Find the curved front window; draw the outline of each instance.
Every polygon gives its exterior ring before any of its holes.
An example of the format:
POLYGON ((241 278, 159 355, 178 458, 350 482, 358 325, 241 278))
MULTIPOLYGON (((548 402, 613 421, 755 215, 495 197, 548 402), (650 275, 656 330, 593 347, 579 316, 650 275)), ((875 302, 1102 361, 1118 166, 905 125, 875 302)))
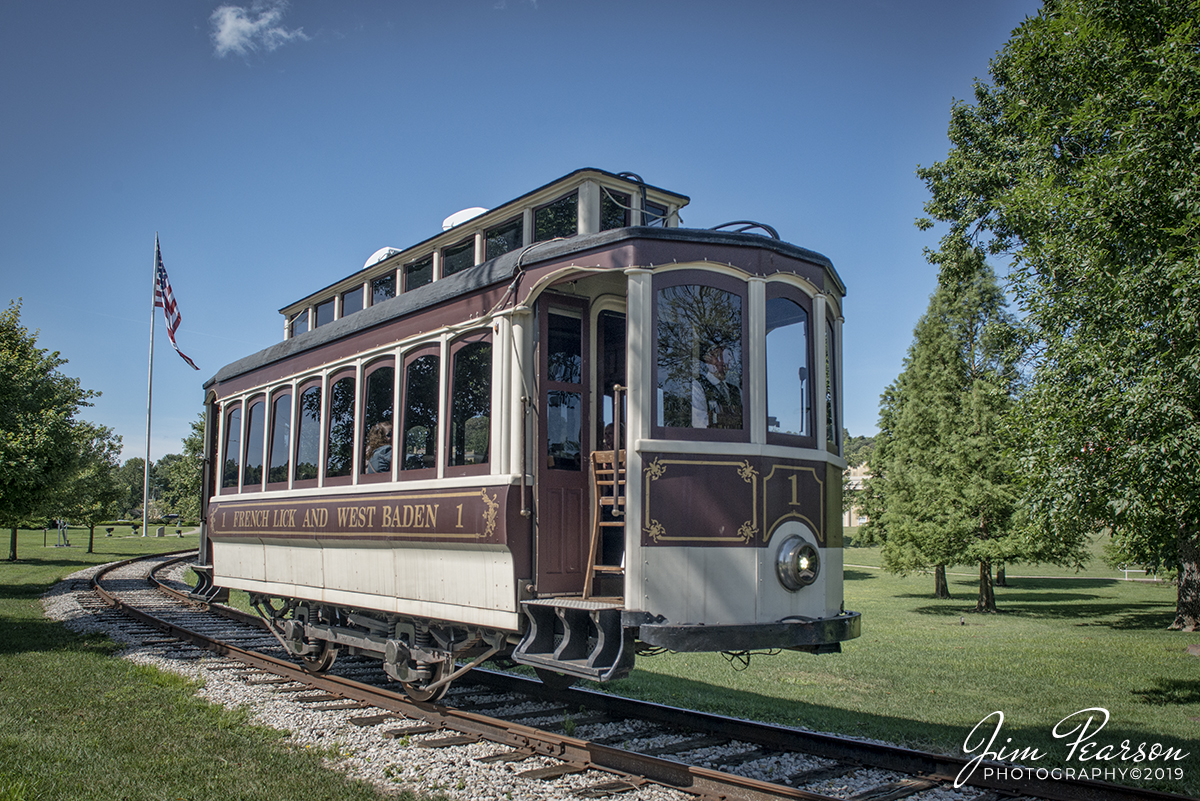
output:
POLYGON ((742 431, 747 426, 744 399, 744 299, 741 294, 711 285, 680 284, 661 288, 657 293, 657 425, 665 429, 703 429, 711 431, 742 431))
POLYGON ((767 433, 808 437, 812 435, 811 382, 809 361, 808 314, 799 304, 790 298, 777 297, 766 300, 766 353, 767 433))

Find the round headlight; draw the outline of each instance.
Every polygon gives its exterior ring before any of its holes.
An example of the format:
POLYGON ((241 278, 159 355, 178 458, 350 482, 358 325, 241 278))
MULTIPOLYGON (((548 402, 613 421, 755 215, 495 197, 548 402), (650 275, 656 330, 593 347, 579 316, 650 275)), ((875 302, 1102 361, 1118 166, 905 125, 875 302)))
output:
POLYGON ((814 582, 818 576, 820 567, 819 554, 816 548, 799 536, 790 536, 782 542, 777 553, 776 571, 779 581, 788 591, 795 591, 814 582))

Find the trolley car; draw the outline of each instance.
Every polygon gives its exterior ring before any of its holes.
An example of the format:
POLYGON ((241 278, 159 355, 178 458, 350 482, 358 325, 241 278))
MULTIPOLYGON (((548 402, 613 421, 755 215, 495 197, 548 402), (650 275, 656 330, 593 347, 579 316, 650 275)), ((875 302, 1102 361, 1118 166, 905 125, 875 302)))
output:
POLYGON ((455 678, 490 658, 533 666, 545 681, 608 680, 628 674, 638 652, 783 649, 828 653, 859 634, 860 619, 842 601, 841 280, 827 257, 782 241, 768 227, 742 222, 708 231, 678 227, 688 197, 645 184, 637 175, 583 168, 492 210, 470 209, 448 218, 441 233, 406 249, 382 248, 358 272, 283 308, 284 340, 220 370, 206 385, 207 433, 200 595, 245 589, 286 648, 316 670, 328 668, 339 652, 373 654, 414 699, 439 698, 455 678))

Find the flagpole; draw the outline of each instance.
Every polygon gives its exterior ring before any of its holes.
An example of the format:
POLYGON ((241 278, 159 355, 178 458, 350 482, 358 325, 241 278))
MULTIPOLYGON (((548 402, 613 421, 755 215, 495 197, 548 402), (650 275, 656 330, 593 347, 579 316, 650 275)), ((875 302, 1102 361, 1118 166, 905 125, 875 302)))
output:
POLYGON ((151 324, 150 329, 146 427, 147 434, 146 453, 144 467, 143 515, 142 526, 143 536, 148 536, 148 512, 150 469, 150 452, 153 362, 156 306, 154 301, 157 288, 157 265, 159 257, 159 245, 158 234, 156 231, 155 240, 155 250, 152 262, 151 324))

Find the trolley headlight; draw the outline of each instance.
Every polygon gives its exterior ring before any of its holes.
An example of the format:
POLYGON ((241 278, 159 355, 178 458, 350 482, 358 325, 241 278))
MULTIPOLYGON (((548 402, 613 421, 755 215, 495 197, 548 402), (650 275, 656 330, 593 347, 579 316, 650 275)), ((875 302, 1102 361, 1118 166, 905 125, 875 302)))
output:
POLYGON ((777 551, 776 566, 776 574, 781 584, 788 590, 794 592, 814 582, 819 574, 820 566, 819 554, 815 547, 799 536, 792 535, 784 540, 777 551))

